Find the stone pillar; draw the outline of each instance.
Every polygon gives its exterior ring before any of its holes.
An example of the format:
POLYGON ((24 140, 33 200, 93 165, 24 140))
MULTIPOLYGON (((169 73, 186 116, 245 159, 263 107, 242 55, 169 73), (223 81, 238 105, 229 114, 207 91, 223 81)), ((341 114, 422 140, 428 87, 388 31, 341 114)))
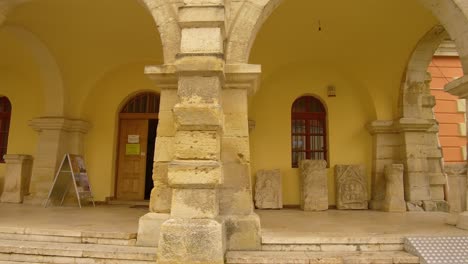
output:
MULTIPOLYGON (((466 75, 462 77, 453 81, 446 85, 445 90, 450 93, 456 96, 458 96, 462 99, 468 99, 468 75, 466 75)), ((465 209, 465 211, 459 214, 457 223, 457 227, 468 230, 468 209, 465 209)), ((467 202, 467 207, 468 205, 468 192, 466 192, 467 194, 466 200, 467 202)), ((468 185, 467 183, 466 189, 468 190, 468 185)), ((468 122, 466 122, 467 127, 468 126, 468 122)))
POLYGON ((30 194, 24 197, 24 203, 31 204, 43 204, 46 199, 57 170, 63 158, 64 154, 68 153, 81 155, 83 152, 83 137, 87 132, 90 124, 85 121, 81 120, 68 119, 63 117, 42 117, 30 120, 30 126, 39 133, 38 144, 33 166, 30 188, 30 194))
POLYGON ((456 163, 454 164, 445 164, 445 171, 448 177, 448 201, 450 205, 450 213, 454 213, 458 214, 462 212, 467 210, 467 200, 466 202, 467 194, 467 163, 456 163))
POLYGON ((393 121, 377 120, 369 124, 367 127, 373 138, 373 157, 371 186, 372 186, 371 200, 369 205, 370 209, 377 210, 382 210, 385 197, 386 190, 385 169, 384 171, 385 166, 400 162, 400 157, 401 139, 396 129, 395 129, 393 121))
POLYGON ((385 165, 384 169, 385 171, 386 187, 385 198, 383 208, 384 211, 391 212, 406 212, 406 204, 404 198, 404 193, 403 174, 404 166, 401 164, 393 164, 391 165, 385 165))
POLYGON ((170 219, 161 225, 158 252, 158 263, 164 264, 173 263, 194 263, 219 264, 224 263, 225 241, 225 223, 219 216, 219 187, 223 182, 223 167, 221 161, 221 142, 223 137, 224 119, 221 103, 222 89, 224 82, 224 41, 225 37, 224 24, 224 1, 185 0, 179 11, 179 23, 182 29, 180 52, 175 63, 175 70, 177 74, 179 102, 172 108, 176 125, 173 158, 168 167, 168 185, 173 188, 170 219))
POLYGON ((427 156, 425 140, 425 135, 427 131, 432 125, 428 120, 409 118, 401 118, 397 124, 401 134, 402 142, 401 156, 405 169, 404 175, 405 185, 405 200, 409 202, 430 201, 431 197, 430 180, 427 171, 427 156))
POLYGON ((150 72, 146 73, 153 78, 161 89, 160 98, 159 120, 158 121, 157 136, 155 144, 155 151, 153 167, 153 180, 154 186, 151 193, 149 210, 151 211, 140 218, 139 223, 137 241, 138 246, 158 247, 160 235, 160 230, 162 223, 169 219, 171 206, 172 194, 172 189, 169 185, 168 180, 168 167, 173 158, 174 148, 175 127, 173 113, 172 111, 175 105, 179 100, 177 93, 177 85, 174 79, 169 83, 162 82, 150 72))
POLYGON ((227 249, 232 250, 258 250, 261 246, 260 223, 259 217, 253 211, 252 186, 251 182, 250 167, 249 129, 248 112, 248 96, 254 93, 258 85, 258 81, 261 70, 259 65, 226 65, 226 84, 222 92, 222 103, 224 114, 225 125, 221 143, 221 159, 223 163, 224 181, 220 189, 220 215, 225 222, 226 228, 227 249))
POLYGON ((300 171, 301 185, 301 209, 305 211, 321 211, 328 210, 329 205, 328 202, 328 170, 326 167, 328 163, 324 160, 301 160, 299 164, 300 171))
POLYGON ((0 199, 0 202, 9 203, 22 203, 24 195, 27 195, 29 191, 29 187, 32 169, 32 156, 28 155, 8 154, 3 156, 6 163, 5 181, 2 195, 0 199))

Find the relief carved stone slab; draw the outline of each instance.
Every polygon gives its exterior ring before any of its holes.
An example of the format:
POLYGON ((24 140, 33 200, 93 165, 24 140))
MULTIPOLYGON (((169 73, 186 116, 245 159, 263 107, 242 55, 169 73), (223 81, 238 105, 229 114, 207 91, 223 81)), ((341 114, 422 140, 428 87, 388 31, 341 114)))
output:
POLYGON ((327 162, 324 160, 301 160, 299 164, 300 171, 301 185, 301 209, 308 211, 320 211, 327 210, 329 205, 328 202, 328 186, 327 167, 326 169, 327 162))
POLYGON ((255 204, 256 208, 261 209, 280 209, 283 207, 282 200, 282 179, 280 169, 274 170, 259 170, 256 175, 255 194, 255 204))
POLYGON ((368 195, 367 184, 365 174, 365 169, 363 165, 336 165, 335 168, 336 201, 337 209, 368 209, 368 195))

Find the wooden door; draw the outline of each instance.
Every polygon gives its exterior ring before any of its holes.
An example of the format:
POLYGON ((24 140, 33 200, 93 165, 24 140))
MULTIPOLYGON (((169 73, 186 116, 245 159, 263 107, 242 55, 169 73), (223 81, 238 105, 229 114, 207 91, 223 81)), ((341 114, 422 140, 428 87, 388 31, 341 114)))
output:
POLYGON ((116 198, 120 200, 144 200, 146 165, 146 161, 148 130, 148 120, 134 119, 120 119, 119 143, 118 164, 116 191, 116 198), (138 143, 134 143, 138 135, 138 143), (139 144, 139 152, 137 144, 139 144))

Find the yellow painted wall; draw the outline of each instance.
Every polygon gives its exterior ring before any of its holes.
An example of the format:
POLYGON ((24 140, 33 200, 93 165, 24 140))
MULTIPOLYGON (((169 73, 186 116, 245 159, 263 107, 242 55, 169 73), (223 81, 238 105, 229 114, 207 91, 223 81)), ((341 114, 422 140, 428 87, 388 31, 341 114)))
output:
POLYGON ((280 169, 283 177, 283 202, 287 205, 296 205, 300 203, 299 196, 299 179, 298 170, 291 168, 291 123, 290 116, 292 103, 299 97, 305 95, 314 95, 321 99, 326 105, 328 117, 329 153, 330 168, 329 173, 329 204, 335 204, 334 193, 333 166, 337 164, 364 164, 367 169, 367 174, 370 184, 371 158, 371 147, 372 139, 364 125, 375 118, 375 110, 367 106, 372 103, 364 99, 369 97, 365 89, 346 79, 332 69, 321 66, 310 66, 300 65, 296 67, 292 65, 264 82, 250 104, 250 118, 256 121, 256 126, 251 135, 252 175, 261 169, 280 169), (336 86, 337 97, 326 97, 326 86, 332 83, 336 86))
MULTIPOLYGON (((38 70, 32 57, 28 50, 19 42, 0 28, 0 95, 8 97, 12 105, 12 111, 7 153, 10 154, 25 154, 32 155, 36 152, 37 134, 33 129, 28 126, 28 120, 38 116, 43 110, 43 89, 41 79, 38 70)), ((3 181, 5 170, 5 164, 0 164, 0 194, 3 189, 3 181)))
POLYGON ((299 204, 299 179, 297 169, 291 169, 290 113, 292 104, 296 98, 306 94, 317 95, 324 100, 329 111, 329 203, 335 205, 333 171, 335 164, 364 164, 367 169, 368 182, 370 186, 372 138, 365 128, 366 124, 377 119, 382 120, 391 120, 398 117, 398 104, 401 82, 411 54, 420 38, 437 23, 436 19, 416 1, 401 0, 383 1, 366 0, 354 1, 328 0, 329 1, 292 0, 283 2, 266 21, 259 32, 251 51, 249 63, 262 65, 262 82, 258 93, 251 99, 249 117, 256 121, 256 128, 251 134, 252 172, 253 177, 259 169, 270 169, 279 168, 283 174, 283 204, 295 205, 299 204), (325 93, 327 85, 334 85, 337 90, 337 98, 328 98, 325 93))
POLYGON ((118 132, 118 114, 121 108, 127 99, 139 92, 146 91, 152 91, 159 92, 159 90, 151 80, 143 74, 144 64, 133 64, 124 67, 108 74, 92 89, 85 102, 82 115, 83 119, 91 123, 93 127, 85 137, 85 160, 87 164, 90 181, 96 200, 103 201, 107 197, 113 196, 115 183, 115 166, 117 157, 116 153, 118 132))

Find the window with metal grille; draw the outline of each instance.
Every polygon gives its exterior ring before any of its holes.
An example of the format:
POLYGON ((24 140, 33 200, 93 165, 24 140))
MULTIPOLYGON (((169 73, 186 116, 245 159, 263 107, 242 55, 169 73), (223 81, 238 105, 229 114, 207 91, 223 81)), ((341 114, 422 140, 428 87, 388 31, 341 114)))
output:
POLYGON ((300 160, 304 159, 321 160, 327 160, 326 121, 326 111, 324 105, 316 98, 312 96, 304 96, 295 100, 293 104, 291 114, 292 148, 292 167, 297 168, 300 160))
POLYGON ((5 162, 3 157, 7 152, 7 148, 9 131, 11 115, 11 104, 8 98, 3 96, 4 97, 0 97, 0 163, 4 163, 5 162))
POLYGON ((158 113, 159 111, 160 98, 158 94, 153 93, 149 92, 144 92, 146 93, 142 93, 135 96, 131 99, 127 103, 122 109, 121 113, 158 113))

